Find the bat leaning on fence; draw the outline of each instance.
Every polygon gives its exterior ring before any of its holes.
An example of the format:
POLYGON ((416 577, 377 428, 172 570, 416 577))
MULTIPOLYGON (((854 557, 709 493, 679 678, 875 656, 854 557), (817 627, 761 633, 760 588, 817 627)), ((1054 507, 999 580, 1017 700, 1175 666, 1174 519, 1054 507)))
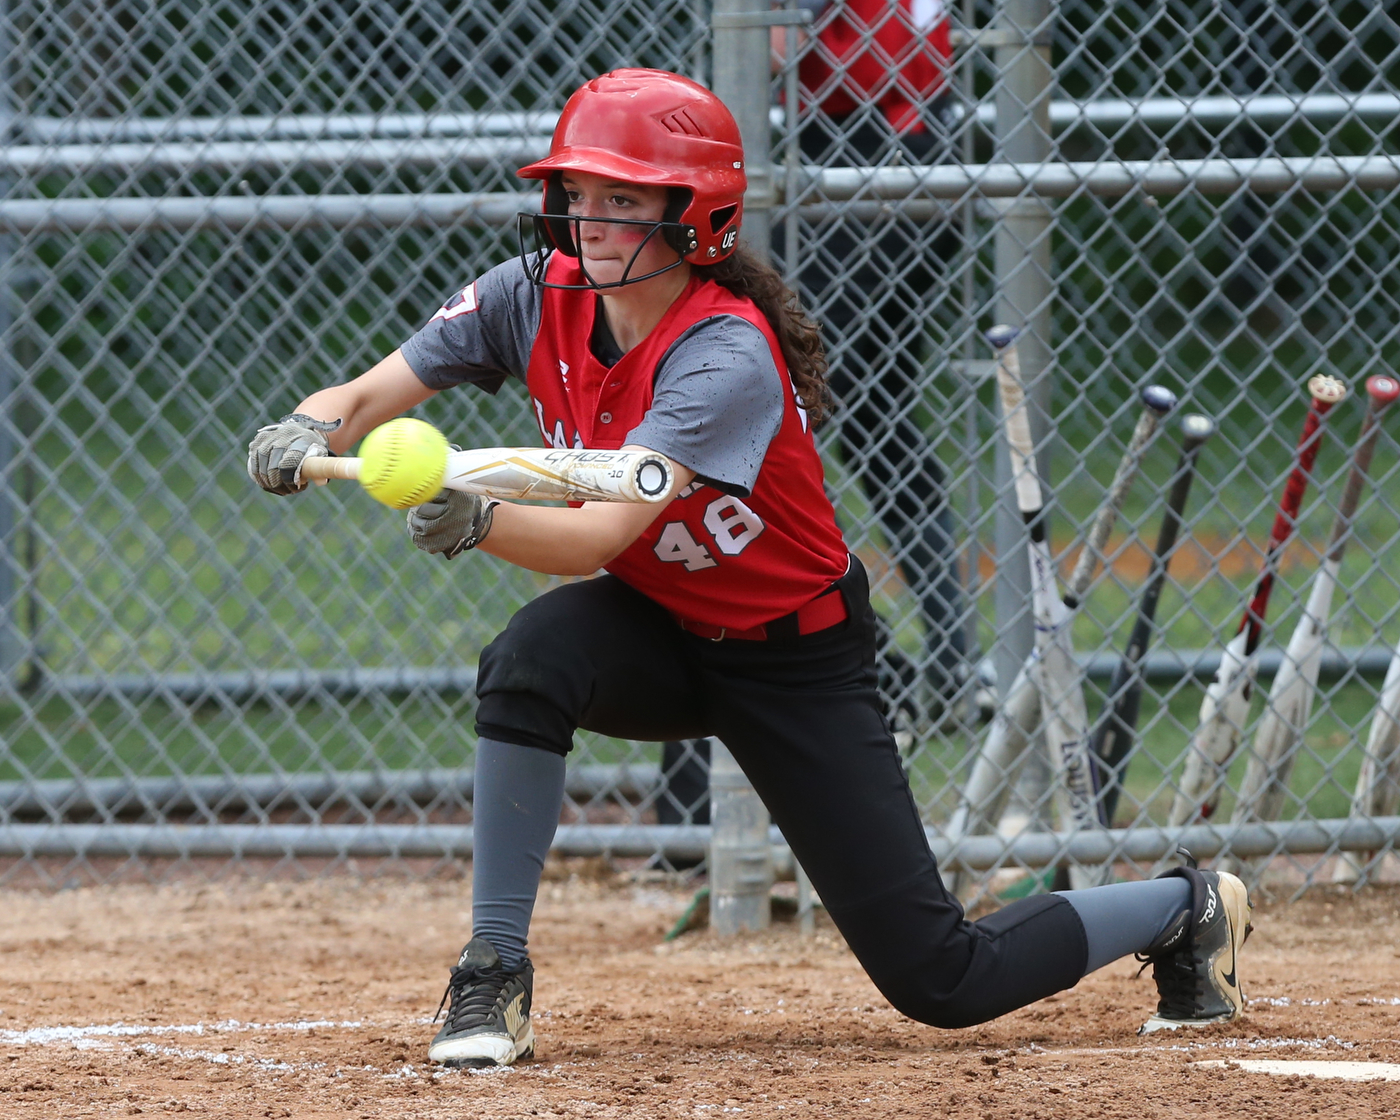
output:
MULTIPOLYGON (((1161 386, 1149 386, 1142 391, 1143 411, 1091 528, 1063 601, 1056 595, 1042 512, 1027 514, 1027 505, 1039 506, 1040 487, 1033 473, 1028 476, 1035 492, 1021 482, 1017 461, 1029 467, 1029 428, 1013 433, 1009 422, 1018 401, 1019 369, 1009 327, 989 336, 1000 353, 999 381, 1008 358, 1011 362, 1011 403, 1002 395, 1019 505, 1031 531, 1033 578, 1043 573, 1040 598, 1035 602, 1037 646, 1018 673, 984 740, 958 807, 946 831, 950 839, 983 832, 993 826, 1003 810, 1012 782, 1042 717, 1062 753, 1067 735, 1077 735, 1076 759, 1086 767, 1088 803, 1082 822, 1092 824, 1093 774, 1087 754, 1087 728, 1080 679, 1069 636, 1070 603, 1077 606, 1088 590, 1099 560, 1145 448, 1161 419, 1175 404, 1175 395, 1161 386), (1052 730, 1050 710, 1067 695, 1071 714, 1068 725, 1062 718, 1052 730), (1057 685, 1045 686, 1046 648, 1050 649, 1051 672, 1058 672, 1057 685), (1046 627, 1040 624, 1044 616, 1059 620, 1046 627), (1043 557, 1037 573, 1036 551, 1043 557)), ((1062 776, 1057 790, 1066 827, 1072 827, 1073 814, 1063 802, 1069 793, 1062 776)), ((952 889, 962 889, 961 876, 954 875, 952 889)), ((1025 423, 1025 405, 1018 406, 1021 423, 1025 423)), ((1057 777, 1063 774, 1057 761, 1057 777)))
MULTIPOLYGON (((1371 725, 1363 761, 1353 798, 1350 816, 1356 818, 1391 816, 1400 806, 1400 644, 1391 659, 1371 725)), ((1359 879, 1363 870, 1361 853, 1341 852, 1334 875, 1334 882, 1351 883, 1359 879)))
POLYGON ((1292 533, 1321 441, 1322 421, 1331 408, 1346 396, 1345 384, 1327 375, 1317 375, 1307 383, 1311 400, 1296 453, 1295 464, 1287 480, 1264 555, 1261 574, 1235 636, 1223 650, 1219 668, 1205 695, 1169 818, 1170 825, 1180 826, 1211 817, 1218 804, 1226 772, 1237 748, 1241 731, 1248 714, 1257 667, 1256 654, 1274 580, 1278 557, 1292 533))
MULTIPOLYGON (((658 502, 670 496, 674 473, 667 458, 650 451, 541 448, 484 448, 449 452, 444 487, 502 499, 626 502, 658 502)), ((355 457, 325 457, 305 459, 300 472, 306 479, 359 479, 361 460, 355 457)))
POLYGON ((1400 380, 1377 374, 1366 381, 1368 401, 1343 494, 1336 511, 1326 552, 1314 577, 1303 615, 1294 629, 1269 695, 1268 704, 1255 734, 1244 779, 1231 820, 1235 823, 1278 818, 1313 703, 1334 595, 1354 516, 1367 478, 1383 414, 1400 395, 1400 380))
POLYGON ((1201 414, 1191 414, 1182 419, 1182 445, 1154 550, 1150 572, 1140 596, 1139 611, 1126 648, 1114 672, 1091 742, 1092 755, 1101 765, 1100 818, 1107 828, 1112 824, 1122 786, 1123 775, 1136 742, 1136 731, 1143 688, 1142 663, 1155 626, 1155 615, 1177 541, 1200 450, 1217 429, 1213 420, 1201 414))

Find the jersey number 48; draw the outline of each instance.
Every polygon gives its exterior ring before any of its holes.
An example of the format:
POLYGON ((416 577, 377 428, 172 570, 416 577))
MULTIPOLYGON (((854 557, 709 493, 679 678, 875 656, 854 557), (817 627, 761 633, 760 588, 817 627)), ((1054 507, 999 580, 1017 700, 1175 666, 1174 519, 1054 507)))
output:
MULTIPOLYGON (((765 525, 754 512, 736 497, 725 495, 711 502, 705 509, 703 523, 719 553, 729 556, 738 556, 764 531, 765 525)), ((659 560, 670 563, 682 563, 687 571, 693 572, 717 566, 718 562, 707 547, 695 539, 684 521, 673 521, 664 526, 653 549, 659 560)))

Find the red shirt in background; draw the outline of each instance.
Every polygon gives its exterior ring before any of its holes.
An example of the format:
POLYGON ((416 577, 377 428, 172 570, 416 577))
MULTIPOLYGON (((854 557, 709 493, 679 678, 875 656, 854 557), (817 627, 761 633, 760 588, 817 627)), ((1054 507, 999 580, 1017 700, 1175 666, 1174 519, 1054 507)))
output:
POLYGON ((809 97, 830 116, 848 115, 864 104, 875 103, 896 133, 927 131, 921 112, 942 90, 951 50, 946 0, 836 0, 840 12, 826 23, 829 11, 818 18, 817 42, 799 63, 799 78, 809 97))

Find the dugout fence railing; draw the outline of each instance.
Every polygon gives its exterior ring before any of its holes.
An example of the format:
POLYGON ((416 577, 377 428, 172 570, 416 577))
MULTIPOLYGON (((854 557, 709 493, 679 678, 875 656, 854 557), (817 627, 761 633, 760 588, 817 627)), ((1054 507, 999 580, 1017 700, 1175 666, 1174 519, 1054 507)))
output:
MULTIPOLYGON (((935 850, 994 890, 1023 869, 1112 859, 1147 873, 1180 841, 1257 860, 1293 887, 1331 876, 1337 851, 1362 852, 1360 881, 1388 875, 1394 818, 1350 815, 1353 790, 1400 625, 1395 419, 1384 430, 1349 552, 1322 683, 1280 823, 1163 827, 1201 691, 1255 568, 1313 372, 1337 373, 1353 387, 1395 364, 1400 168, 1395 141, 1400 31, 1382 4, 1303 12, 1279 4, 1058 6, 1011 0, 958 8, 939 151, 920 166, 897 144, 850 159, 870 109, 833 121, 812 88, 781 104, 793 74, 781 68, 748 109, 773 125, 772 221, 788 238, 774 250, 817 317, 834 323, 843 291, 865 292, 855 323, 831 335, 833 367, 852 370, 841 418, 822 437, 843 527, 870 570, 886 632, 887 689, 935 850), (942 833, 982 731, 974 709, 1030 648, 1019 522, 1009 514, 983 330, 1003 318, 1026 325, 1041 466, 1052 482, 1055 551, 1072 552, 1130 432, 1135 388, 1157 380, 1218 421, 1159 620, 1140 739, 1114 830, 1056 833, 1046 768, 1033 748, 1000 834, 948 842, 942 833), (879 416, 906 416, 941 469, 961 590, 958 695, 937 713, 928 677, 941 652, 913 568, 929 568, 927 528, 869 482, 907 458, 879 416), (787 143, 794 127, 830 141, 816 157, 787 143), (915 342, 885 337, 915 322, 915 342)), ((709 5, 570 2, 539 6, 348 3, 338 23, 311 6, 234 5, 221 18, 184 0, 147 6, 9 3, 0 14, 8 100, 0 169, 0 279, 11 296, 0 325, 0 526, 5 532, 0 843, 10 881, 68 881, 173 858, 448 858, 470 851, 471 676, 476 652, 515 607, 550 584, 490 563, 427 571, 372 504, 343 490, 278 503, 250 491, 238 461, 250 430, 319 384, 358 372, 408 335, 453 288, 510 252, 504 227, 533 201, 511 172, 541 152, 564 96, 587 76, 616 65, 659 65, 711 80, 709 5)), ((562 850, 691 858, 707 834, 699 827, 650 824, 666 787, 655 746, 580 738, 562 850)), ((1130 620, 1175 438, 1168 423, 1149 454, 1075 633, 1094 714, 1130 620)), ((1264 640, 1265 665, 1223 814, 1324 538, 1361 411, 1354 401, 1334 415, 1264 640)), ((449 393, 423 412, 462 442, 533 442, 517 390, 496 399, 449 393)), ((822 12, 801 57, 821 52, 822 12)))

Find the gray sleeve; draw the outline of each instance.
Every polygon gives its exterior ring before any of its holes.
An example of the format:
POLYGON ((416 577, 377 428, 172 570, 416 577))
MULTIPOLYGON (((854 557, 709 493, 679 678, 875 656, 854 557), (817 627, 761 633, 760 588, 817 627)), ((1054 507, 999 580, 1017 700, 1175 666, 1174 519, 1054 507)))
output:
POLYGON ((529 280, 518 257, 495 267, 453 295, 422 329, 405 342, 400 350, 409 365, 428 389, 439 390, 470 382, 494 394, 510 375, 524 381, 530 353, 539 327, 542 305, 541 290, 529 280))
POLYGON ((726 493, 744 498, 751 492, 770 443, 781 427, 784 405, 784 384, 765 338, 756 326, 738 317, 726 315, 707 319, 690 328, 671 346, 658 365, 652 406, 625 442, 650 448, 693 470, 701 480, 726 493))

